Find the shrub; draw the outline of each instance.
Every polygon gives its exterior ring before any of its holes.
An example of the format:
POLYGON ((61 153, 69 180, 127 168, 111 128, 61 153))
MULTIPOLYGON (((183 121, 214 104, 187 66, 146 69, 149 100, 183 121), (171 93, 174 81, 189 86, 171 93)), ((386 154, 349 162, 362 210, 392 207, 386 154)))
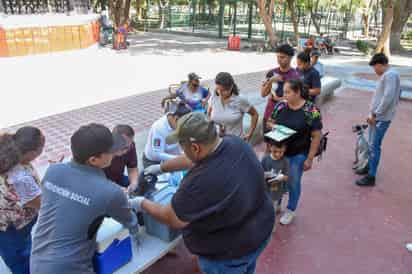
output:
POLYGON ((358 50, 365 54, 369 54, 369 48, 368 44, 365 41, 359 40, 356 41, 356 46, 358 50))

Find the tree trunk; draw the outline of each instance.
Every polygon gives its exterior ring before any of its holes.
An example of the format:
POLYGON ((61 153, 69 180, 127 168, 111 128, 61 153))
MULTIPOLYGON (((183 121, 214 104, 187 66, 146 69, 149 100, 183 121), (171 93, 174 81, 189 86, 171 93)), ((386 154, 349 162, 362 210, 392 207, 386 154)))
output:
POLYGON ((142 20, 143 16, 142 15, 143 8, 142 10, 143 0, 136 0, 136 14, 137 18, 139 21, 142 20))
POLYGON ((274 0, 270 0, 269 9, 267 12, 266 5, 267 7, 266 2, 268 0, 256 0, 260 16, 261 17, 267 33, 269 38, 270 45, 275 48, 278 39, 273 29, 272 22, 273 9, 274 5, 274 0))
POLYGON ((131 0, 125 0, 125 3, 123 12, 123 16, 122 25, 124 25, 124 24, 128 23, 129 19, 130 9, 131 4, 131 0))
POLYGON ((297 18, 295 10, 295 0, 287 0, 288 7, 291 14, 291 20, 292 20, 295 37, 296 42, 298 46, 298 49, 298 50, 302 50, 299 48, 300 46, 300 42, 299 44, 300 37, 297 18))
POLYGON ((372 8, 373 0, 368 0, 367 6, 366 7, 362 15, 363 27, 363 34, 365 37, 369 37, 369 20, 371 8, 372 8))
POLYGON ((394 16, 391 28, 390 39, 390 47, 391 51, 399 52, 403 50, 400 42, 401 35, 403 28, 408 20, 408 19, 412 12, 412 1, 408 0, 397 0, 394 9, 394 16))
POLYGON ((160 20, 160 24, 159 28, 162 29, 164 29, 165 21, 165 14, 163 5, 160 2, 162 1, 159 1, 159 10, 160 20))
POLYGON ((382 3, 382 7, 384 7, 383 14, 384 14, 383 21, 383 28, 381 33, 377 42, 377 45, 375 49, 375 53, 385 53, 388 57, 390 56, 389 41, 392 23, 393 21, 394 12, 393 1, 391 0, 382 0, 386 2, 387 3, 382 3))
POLYGON ((317 33, 319 34, 321 33, 320 26, 319 22, 317 18, 318 14, 316 13, 318 12, 319 0, 317 0, 313 11, 313 7, 311 4, 310 9, 311 21, 312 21, 315 27, 317 33))
POLYGON ((121 0, 117 0, 115 3, 114 10, 115 8, 114 15, 114 23, 116 28, 120 27, 121 25, 122 8, 122 4, 123 4, 121 0))

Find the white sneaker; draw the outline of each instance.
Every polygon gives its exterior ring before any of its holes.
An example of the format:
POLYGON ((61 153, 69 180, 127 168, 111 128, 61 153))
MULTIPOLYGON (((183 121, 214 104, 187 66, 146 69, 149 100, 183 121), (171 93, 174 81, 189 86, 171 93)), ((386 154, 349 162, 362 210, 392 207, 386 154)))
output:
POLYGON ((412 252, 412 243, 408 243, 407 245, 406 243, 406 249, 407 247, 408 251, 412 252))
POLYGON ((295 213, 293 211, 289 210, 287 210, 282 216, 280 219, 280 223, 283 225, 287 225, 291 223, 293 220, 295 216, 295 213))

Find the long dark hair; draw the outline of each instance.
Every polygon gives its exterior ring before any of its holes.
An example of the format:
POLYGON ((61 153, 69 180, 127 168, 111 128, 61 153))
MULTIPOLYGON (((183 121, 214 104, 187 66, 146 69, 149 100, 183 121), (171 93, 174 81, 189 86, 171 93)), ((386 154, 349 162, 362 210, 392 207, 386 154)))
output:
POLYGON ((17 131, 14 135, 13 138, 22 155, 32 151, 36 151, 39 147, 44 145, 44 138, 42 133, 40 129, 39 129, 35 127, 28 126, 18 129, 17 131))
MULTIPOLYGON (((238 95, 239 95, 239 89, 234 80, 231 74, 227 72, 221 72, 217 74, 215 78, 215 84, 223 86, 226 89, 231 89, 231 94, 238 95)), ((218 95, 217 91, 215 91, 216 95, 218 95)))
POLYGON ((20 162, 21 156, 19 149, 13 139, 13 135, 7 134, 4 134, 0 135, 0 174, 3 174, 7 172, 15 166, 20 162))
POLYGON ((286 83, 288 83, 290 87, 294 92, 299 94, 303 99, 308 100, 309 98, 309 92, 307 88, 306 89, 302 81, 303 80, 298 79, 291 79, 286 81, 286 83))

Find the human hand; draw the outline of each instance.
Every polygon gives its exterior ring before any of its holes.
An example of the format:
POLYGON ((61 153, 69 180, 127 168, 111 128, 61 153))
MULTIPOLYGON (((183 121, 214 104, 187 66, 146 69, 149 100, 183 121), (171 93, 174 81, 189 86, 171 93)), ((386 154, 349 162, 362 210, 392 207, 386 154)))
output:
POLYGON ((279 82, 283 81, 283 80, 282 76, 278 75, 279 74, 275 74, 268 80, 272 82, 270 83, 279 82))
POLYGON ((313 159, 308 158, 304 163, 304 171, 307 171, 311 169, 313 164, 313 159))
POLYGON ((137 183, 132 183, 134 184, 130 184, 127 189, 127 193, 131 193, 135 191, 137 187, 137 183))
POLYGON ((366 122, 370 125, 375 125, 376 123, 376 118, 373 116, 369 116, 366 121, 368 121, 366 122))
POLYGON ((130 207, 138 212, 141 212, 142 210, 142 203, 145 198, 142 196, 138 196, 134 198, 128 200, 129 204, 130 207))
POLYGON ((147 174, 151 174, 158 175, 162 173, 161 166, 162 165, 158 164, 156 165, 152 165, 148 167, 145 170, 144 168, 144 172, 145 176, 147 174))
POLYGON ((221 124, 216 123, 217 127, 217 130, 220 137, 223 137, 225 134, 225 126, 221 124))
POLYGON ((268 119, 266 123, 266 127, 271 130, 275 127, 275 123, 272 119, 268 119))
POLYGON ((244 134, 242 137, 245 142, 249 142, 251 139, 253 134, 251 133, 246 133, 248 134, 244 134))

